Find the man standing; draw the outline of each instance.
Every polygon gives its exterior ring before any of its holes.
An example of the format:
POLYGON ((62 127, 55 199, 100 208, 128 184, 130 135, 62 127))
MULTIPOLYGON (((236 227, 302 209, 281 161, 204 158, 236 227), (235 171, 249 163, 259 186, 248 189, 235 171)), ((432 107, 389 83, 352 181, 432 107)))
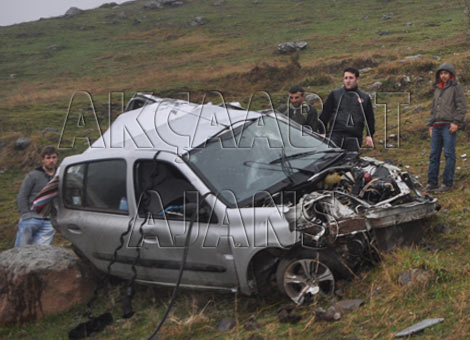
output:
POLYGON ((452 189, 456 160, 456 142, 457 130, 463 126, 466 109, 466 100, 463 87, 456 80, 456 74, 455 69, 451 63, 443 63, 436 72, 436 79, 434 85, 434 94, 431 113, 431 116, 427 123, 431 140, 431 146, 430 159, 428 173, 428 183, 424 190, 430 191, 444 192, 452 189), (443 175, 443 184, 438 188, 438 182, 440 159, 442 148, 444 148, 445 162, 445 167, 443 175))
POLYGON ((318 114, 315 108, 311 105, 305 102, 305 93, 304 88, 298 85, 294 85, 288 90, 289 94, 289 105, 283 104, 279 106, 278 111, 286 115, 291 119, 304 126, 309 126, 313 132, 317 132, 318 124, 318 114))
POLYGON ((360 79, 359 71, 355 68, 349 67, 344 70, 343 75, 343 87, 333 90, 329 95, 324 105, 320 118, 327 129, 329 138, 337 145, 345 150, 358 151, 362 145, 363 131, 366 126, 366 146, 373 147, 373 137, 375 130, 375 119, 371 100, 368 94, 359 90, 358 86, 360 79))
POLYGON ((17 204, 20 215, 18 230, 15 243, 15 247, 19 247, 30 244, 51 244, 56 229, 53 228, 49 219, 41 216, 35 212, 31 210, 32 203, 38 194, 54 176, 58 159, 58 151, 55 147, 47 146, 41 151, 41 166, 28 173, 21 185, 17 198, 17 204))

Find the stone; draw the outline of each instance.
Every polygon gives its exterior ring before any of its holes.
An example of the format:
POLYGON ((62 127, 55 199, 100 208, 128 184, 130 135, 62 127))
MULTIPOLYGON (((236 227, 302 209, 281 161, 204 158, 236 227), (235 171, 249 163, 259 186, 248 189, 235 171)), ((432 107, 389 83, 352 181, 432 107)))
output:
POLYGON ((60 50, 64 48, 65 47, 55 44, 51 45, 46 48, 49 50, 60 50))
POLYGON ((382 82, 378 81, 374 83, 370 86, 370 88, 375 90, 379 90, 382 85, 382 82))
POLYGON ((81 14, 83 11, 80 9, 76 7, 72 7, 67 10, 64 16, 67 17, 72 17, 81 14))
POLYGON ((16 78, 17 75, 14 73, 13 73, 9 75, 9 79, 13 79, 16 78))
POLYGON ((425 286, 431 280, 432 276, 432 274, 422 269, 413 269, 408 271, 407 271, 400 274, 398 278, 398 283, 402 286, 408 287, 415 286, 425 286))
POLYGON ((411 22, 407 22, 406 24, 405 22, 405 26, 409 27, 415 25, 411 22))
POLYGON ((406 76, 403 76, 400 80, 401 83, 405 85, 408 84, 412 83, 411 82, 411 78, 409 76, 405 75, 406 76))
POLYGON ((420 105, 418 105, 414 110, 413 112, 416 113, 421 112, 423 109, 424 108, 420 105))
POLYGON ((286 42, 278 44, 276 51, 280 54, 287 54, 295 52, 301 50, 305 49, 307 46, 307 42, 303 41, 298 41, 300 42, 286 42))
POLYGON ((392 18, 392 15, 388 14, 384 14, 382 17, 383 20, 388 20, 392 18))
POLYGON ((244 324, 244 328, 249 331, 255 330, 260 328, 260 327, 259 323, 258 323, 255 315, 251 315, 245 322, 244 324))
POLYGON ((359 70, 360 74, 365 73, 373 69, 370 67, 365 67, 367 68, 363 68, 359 70))
POLYGON ((53 128, 47 127, 42 130, 41 131, 42 134, 51 133, 59 133, 59 130, 57 128, 53 128))
POLYGON ((31 143, 31 139, 28 137, 19 137, 15 142, 15 149, 18 150, 23 150, 27 148, 30 144, 31 143))
POLYGON ((405 59, 410 60, 416 60, 421 58, 423 56, 419 54, 418 55, 408 56, 405 57, 405 59))
POLYGON ((125 19, 127 18, 127 14, 126 16, 125 12, 121 12, 118 14, 118 18, 121 19, 125 19))
POLYGON ((335 307, 340 311, 345 312, 351 312, 357 309, 364 304, 364 300, 360 299, 352 299, 348 300, 342 300, 337 303, 336 303, 335 307))
POLYGON ((222 332, 226 332, 232 329, 236 326, 236 321, 232 318, 225 318, 221 320, 220 320, 217 325, 217 329, 222 332))
POLYGON ((111 3, 105 3, 98 7, 101 8, 112 8, 118 6, 118 4, 114 2, 109 2, 111 3))
POLYGON ((162 9, 164 7, 161 1, 156 0, 152 0, 144 4, 143 8, 146 9, 162 9))
POLYGON ((0 253, 0 323, 16 323, 39 319, 47 315, 63 312, 73 306, 87 302, 92 296, 94 289, 93 270, 90 266, 86 266, 78 257, 70 251, 63 248, 47 245, 30 245, 20 248, 14 248, 0 253))
POLYGON ((438 233, 442 233, 447 234, 452 232, 452 231, 447 225, 443 224, 438 224, 433 228, 434 232, 438 233))
POLYGON ((342 315, 341 311, 336 307, 333 305, 334 306, 330 306, 326 311, 322 308, 317 308, 315 312, 315 319, 318 321, 325 321, 330 322, 337 321, 341 319, 342 315))
POLYGON ((135 18, 133 22, 134 25, 139 25, 142 21, 139 19, 135 18))
POLYGON ((194 18, 190 23, 191 26, 195 26, 202 25, 206 24, 207 20, 204 17, 198 16, 194 18))

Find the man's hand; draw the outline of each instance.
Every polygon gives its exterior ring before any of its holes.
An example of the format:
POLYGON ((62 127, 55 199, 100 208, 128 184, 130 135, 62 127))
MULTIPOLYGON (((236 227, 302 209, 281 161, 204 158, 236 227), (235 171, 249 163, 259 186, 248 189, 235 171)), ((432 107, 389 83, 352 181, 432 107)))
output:
POLYGON ((374 147, 374 145, 372 137, 368 136, 367 135, 365 140, 366 142, 366 146, 369 147, 374 147))
POLYGON ((458 125, 457 125, 453 123, 451 123, 449 128, 449 132, 452 134, 455 134, 453 133, 457 132, 458 128, 458 125))
POLYGON ((434 127, 429 127, 429 135, 432 139, 433 128, 434 127))

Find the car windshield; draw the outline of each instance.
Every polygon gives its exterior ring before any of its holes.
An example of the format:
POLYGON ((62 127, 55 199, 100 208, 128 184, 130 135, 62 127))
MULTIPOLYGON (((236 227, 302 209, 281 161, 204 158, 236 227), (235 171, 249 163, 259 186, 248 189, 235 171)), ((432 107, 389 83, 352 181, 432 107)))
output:
POLYGON ((254 120, 247 122, 243 125, 214 137, 202 145, 190 152, 188 162, 217 194, 228 204, 232 206, 250 199, 258 193, 264 193, 270 188, 281 182, 292 183, 291 176, 299 172, 312 173, 311 166, 317 160, 324 157, 329 153, 342 151, 336 149, 332 149, 319 138, 303 131, 299 125, 295 124, 289 125, 285 120, 266 115, 254 120))

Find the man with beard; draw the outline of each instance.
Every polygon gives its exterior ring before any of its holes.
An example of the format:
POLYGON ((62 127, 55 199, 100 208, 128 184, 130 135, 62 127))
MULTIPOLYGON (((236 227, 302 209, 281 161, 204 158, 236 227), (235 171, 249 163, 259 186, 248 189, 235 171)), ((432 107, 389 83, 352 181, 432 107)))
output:
POLYGON ((49 218, 41 216, 31 209, 34 199, 39 193, 55 175, 58 158, 58 150, 52 146, 46 146, 41 153, 41 166, 28 173, 21 185, 17 198, 17 204, 20 214, 20 218, 18 226, 18 230, 15 243, 15 247, 21 247, 30 244, 50 244, 56 231, 51 224, 49 218))

